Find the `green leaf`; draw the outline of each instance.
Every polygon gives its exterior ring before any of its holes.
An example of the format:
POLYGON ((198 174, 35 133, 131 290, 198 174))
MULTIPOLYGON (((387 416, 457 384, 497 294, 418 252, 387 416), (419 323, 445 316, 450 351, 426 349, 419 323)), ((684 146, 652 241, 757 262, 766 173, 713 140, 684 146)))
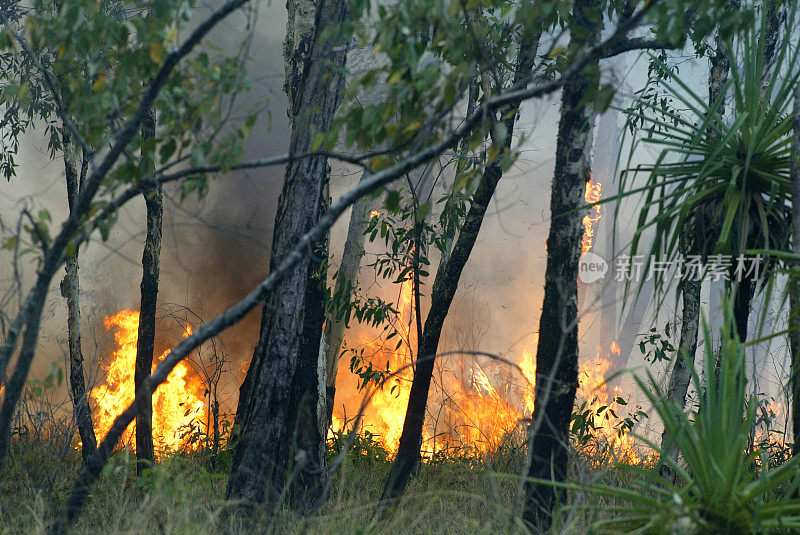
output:
POLYGON ((161 145, 159 149, 159 153, 160 161, 162 165, 166 164, 169 160, 175 153, 177 149, 177 144, 174 138, 169 138, 166 142, 161 145))

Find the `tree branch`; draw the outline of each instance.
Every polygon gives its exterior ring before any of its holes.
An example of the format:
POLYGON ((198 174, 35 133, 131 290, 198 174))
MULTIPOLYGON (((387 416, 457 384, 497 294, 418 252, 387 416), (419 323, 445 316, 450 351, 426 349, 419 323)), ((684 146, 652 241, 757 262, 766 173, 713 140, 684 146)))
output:
POLYGON ((635 38, 627 38, 617 43, 604 52, 600 59, 612 57, 627 52, 637 50, 667 50, 677 48, 677 45, 668 41, 659 39, 637 37, 635 38))

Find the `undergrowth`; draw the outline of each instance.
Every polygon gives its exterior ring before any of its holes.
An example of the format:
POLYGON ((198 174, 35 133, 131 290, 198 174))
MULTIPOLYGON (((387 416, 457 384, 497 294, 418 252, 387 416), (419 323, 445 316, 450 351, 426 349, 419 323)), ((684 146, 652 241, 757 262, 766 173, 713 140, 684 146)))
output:
MULTIPOLYGON (((509 478, 509 474, 518 474, 524 465, 524 451, 521 435, 509 437, 497 451, 480 456, 438 454, 422 464, 401 501, 378 521, 372 519, 392 457, 380 444, 374 434, 359 435, 334 478, 328 498, 319 514, 311 518, 303 518, 281 507, 265 506, 253 525, 238 525, 225 517, 225 490, 230 462, 230 452, 224 451, 213 457, 206 451, 176 453, 163 457, 157 465, 140 476, 136 475, 135 455, 125 450, 116 453, 96 484, 75 528, 75 533, 320 533, 432 533, 453 534, 510 532, 521 533, 525 530, 511 519, 518 480, 509 478)), ((19 436, 0 476, 0 534, 44 533, 52 514, 64 501, 81 466, 80 453, 73 447, 62 449, 53 441, 29 442, 19 436)), ((621 484, 614 470, 593 468, 599 463, 579 456, 572 463, 571 471, 576 479, 621 484)), ((586 513, 580 519, 565 513, 559 530, 578 532, 586 513)), ((329 459, 340 454, 346 436, 335 433, 329 443, 329 459)), ((571 492, 567 502, 581 503, 580 495, 571 492)))

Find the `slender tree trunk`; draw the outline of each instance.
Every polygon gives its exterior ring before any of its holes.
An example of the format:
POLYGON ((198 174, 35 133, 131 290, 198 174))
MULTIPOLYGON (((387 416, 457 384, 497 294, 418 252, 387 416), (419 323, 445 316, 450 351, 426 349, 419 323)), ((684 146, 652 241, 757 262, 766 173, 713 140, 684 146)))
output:
MULTIPOLYGON (((528 455, 531 459, 529 477, 562 482, 566 477, 570 421, 578 383, 578 344, 577 283, 578 267, 581 250, 582 216, 580 209, 584 201, 586 184, 590 178, 592 141, 595 113, 592 102, 599 85, 599 65, 595 60, 580 73, 565 82, 562 92, 561 118, 559 123, 554 174, 551 191, 551 223, 547 245, 547 260, 542 314, 539 326, 534 421, 529 430, 528 455)), ((598 42, 603 24, 601 3, 597 0, 575 0, 571 23, 571 49, 584 50, 598 42)), ((523 519, 542 533, 550 529, 556 498, 556 489, 549 484, 527 483, 523 519)))
MULTIPOLYGON (((677 410, 684 410, 686 396, 691 378, 691 370, 688 366, 694 364, 699 329, 700 301, 703 281, 696 281, 683 278, 681 282, 682 310, 681 336, 679 344, 679 354, 675 356, 673 366, 669 380, 667 394, 668 399, 676 405, 677 410)), ((708 104, 713 106, 718 98, 723 98, 716 112, 721 119, 725 115, 725 96, 720 97, 721 92, 727 83, 731 62, 725 42, 718 32, 715 39, 716 45, 715 53, 710 59, 709 90, 708 104)), ((684 256, 691 253, 690 249, 696 231, 694 218, 681 229, 679 252, 684 256)), ((661 442, 662 457, 667 456, 673 459, 677 458, 678 452, 670 442, 668 434, 664 430, 661 442)), ((659 469, 661 474, 670 479, 674 478, 672 470, 662 459, 659 469)), ((729 10, 739 9, 739 0, 732 0, 727 4, 729 10)))
MULTIPOLYGON (((149 187, 143 191, 146 207, 146 236, 142 259, 141 295, 134 382, 137 392, 152 370, 154 351, 156 312, 159 279, 163 213, 163 197, 161 185, 149 187)), ((140 403, 136 421, 136 440, 137 472, 140 473, 155 461, 152 426, 152 397, 140 403)), ((150 139, 155 136, 156 120, 155 110, 151 110, 142 125, 142 140, 150 139)))
MULTIPOLYGON (((697 347, 700 311, 701 281, 688 278, 683 278, 681 282, 682 310, 681 332, 679 345, 677 354, 673 358, 673 366, 667 389, 667 400, 674 405, 676 411, 683 411, 685 404, 697 347)), ((662 458, 660 462, 659 471, 662 476, 670 480, 674 480, 675 475, 670 465, 666 462, 666 458, 677 459, 678 450, 670 441, 669 435, 666 429, 662 432, 661 445, 661 452, 662 458)), ((692 231, 684 228, 681 235, 680 249, 682 253, 687 250, 685 240, 692 231)))
MULTIPOLYGON (((72 256, 68 256, 65 262, 66 275, 61 284, 61 295, 66 298, 68 312, 67 319, 70 374, 70 391, 73 404, 73 413, 82 444, 82 457, 85 464, 89 456, 96 450, 97 442, 91 418, 91 411, 86 389, 81 342, 80 311, 79 296, 80 296, 78 251, 76 247, 72 256)), ((63 144, 68 206, 71 213, 80 188, 81 179, 77 155, 66 135, 63 144)))
MULTIPOLYGON (((477 239, 489 203, 503 172, 498 158, 486 166, 477 189, 472 198, 468 212, 450 253, 440 261, 431 291, 431 305, 418 344, 417 359, 397 455, 393 463, 383 491, 382 500, 390 500, 402 493, 420 457, 420 449, 428 396, 434 368, 436 355, 443 326, 459 284, 460 277, 477 239)), ((523 37, 513 82, 518 83, 528 77, 534 63, 539 40, 539 34, 523 37)), ((510 148, 517 111, 505 120, 507 134, 504 140, 494 140, 506 149, 510 148)))
MULTIPOLYGON (((623 318, 618 318, 617 296, 619 287, 614 269, 609 269, 603 282, 600 312, 600 340, 605 351, 614 354, 610 344, 615 341, 619 349, 619 354, 615 356, 610 374, 625 369, 634 348, 652 296, 652 280, 644 282, 639 293, 623 318)), ((614 176, 617 160, 620 153, 623 127, 618 124, 618 111, 610 108, 598 119, 596 149, 593 161, 593 175, 596 181, 603 183, 602 198, 609 198, 618 195, 618 183, 614 176)), ((598 231, 605 235, 605 260, 612 265, 615 253, 614 246, 623 240, 616 239, 614 232, 616 220, 615 203, 603 204, 604 213, 598 231)), ((614 72, 624 71, 627 67, 624 59, 618 58, 611 68, 614 72)), ((616 382, 617 378, 609 382, 616 382)))
MULTIPOLYGON (((715 50, 714 54, 710 59, 709 90, 709 104, 713 106, 727 83, 731 64, 731 58, 725 40, 718 31, 715 38, 715 50)), ((737 11, 740 7, 740 0, 730 0, 725 7, 729 11, 737 11)), ((725 97, 723 94, 720 106, 717 111, 719 117, 724 117, 726 106, 725 97)))
POLYGON ((756 281, 743 276, 741 280, 735 286, 731 284, 731 291, 733 294, 733 313, 737 335, 740 341, 744 342, 747 340, 749 315, 753 300, 755 296, 756 281))
MULTIPOLYGON (((790 289, 790 326, 791 368, 790 381, 792 404, 791 408, 793 439, 792 455, 797 455, 800 450, 800 281, 795 277, 790 277, 789 281, 790 289)), ((791 171, 792 216, 792 252, 796 255, 800 254, 800 85, 795 90, 794 96, 793 121, 793 131, 791 171)))
POLYGON ((765 0, 762 5, 764 23, 764 60, 761 84, 761 95, 762 99, 768 98, 767 92, 769 88, 771 75, 775 60, 775 54, 777 46, 780 27, 783 15, 779 0, 765 0))
MULTIPOLYGON (((353 205, 349 223, 347 237, 345 242, 336 282, 334 292, 344 291, 348 284, 356 288, 360 266, 364 251, 364 224, 370 204, 369 198, 365 197, 353 205)), ((335 386, 340 349, 344 338, 345 326, 344 317, 340 320, 330 317, 324 338, 327 345, 325 357, 327 370, 326 379, 326 430, 332 420, 335 400, 335 386)), ((366 170, 362 175, 361 180, 369 176, 366 170)))
MULTIPOLYGON (((320 380, 320 343, 324 314, 323 291, 317 272, 323 257, 318 253, 304 259, 268 297, 263 306, 260 338, 240 393, 236 424, 239 428, 227 494, 228 498, 248 503, 279 500, 287 486, 290 504, 296 509, 305 510, 315 500, 324 471, 324 435, 320 432, 323 402, 318 399, 320 380)), ((341 97, 345 51, 340 45, 348 39, 338 28, 349 17, 345 0, 290 0, 285 55, 287 77, 286 88, 290 103, 291 135, 290 152, 296 154, 308 153, 315 132, 327 131, 341 97)), ((270 265, 274 270, 297 242, 319 219, 329 173, 327 158, 319 156, 289 163, 276 218, 270 265)))

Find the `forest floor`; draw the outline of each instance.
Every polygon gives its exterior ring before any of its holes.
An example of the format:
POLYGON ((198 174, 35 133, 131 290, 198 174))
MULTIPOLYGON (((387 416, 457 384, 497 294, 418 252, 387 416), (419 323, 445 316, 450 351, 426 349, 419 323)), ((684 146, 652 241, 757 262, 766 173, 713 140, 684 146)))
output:
MULTIPOLYGON (((390 464, 385 452, 368 441, 361 441, 341 466, 333 481, 328 499, 318 515, 306 520, 285 510, 265 510, 256 523, 245 526, 223 519, 229 458, 224 452, 212 463, 208 455, 201 453, 174 454, 163 458, 153 470, 137 477, 133 456, 124 451, 116 454, 95 486, 75 528, 74 533, 335 533, 352 534, 369 532, 377 534, 420 533, 430 534, 525 533, 524 528, 513 520, 512 512, 524 450, 519 443, 479 458, 443 458, 424 463, 398 504, 377 521, 371 520, 390 464)), ((80 468, 80 456, 74 448, 63 448, 44 441, 29 445, 17 440, 7 465, 0 473, 0 534, 45 533, 54 507, 63 503, 80 468)), ((571 493, 568 500, 571 505, 560 517, 560 524, 555 531, 562 533, 583 533, 596 514, 603 514, 604 507, 597 503, 587 511, 574 505, 597 499, 571 493)), ((593 463, 579 457, 571 466, 572 480, 620 484, 618 470, 592 468, 593 463)))

